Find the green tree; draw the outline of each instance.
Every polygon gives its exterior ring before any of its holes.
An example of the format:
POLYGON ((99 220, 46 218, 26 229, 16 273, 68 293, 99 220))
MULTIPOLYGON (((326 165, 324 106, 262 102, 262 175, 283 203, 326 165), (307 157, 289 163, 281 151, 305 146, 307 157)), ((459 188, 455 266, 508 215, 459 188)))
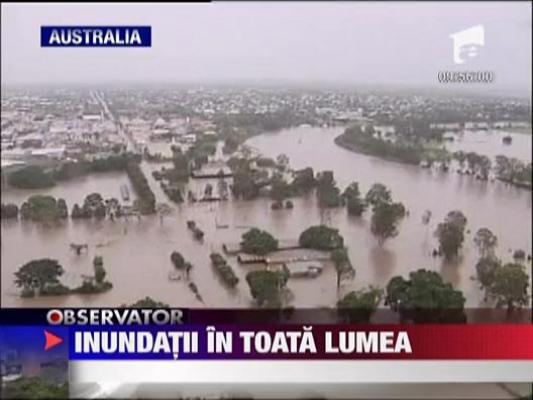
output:
POLYGON ((371 315, 375 312, 383 296, 383 290, 378 288, 371 287, 357 291, 352 291, 345 295, 342 299, 337 302, 337 313, 342 319, 344 323, 366 323, 370 322, 371 315))
POLYGON ((280 307, 282 304, 281 293, 287 282, 290 275, 289 271, 285 268, 280 271, 260 270, 248 272, 246 276, 246 280, 250 288, 252 296, 258 303, 261 306, 276 308, 280 307))
POLYGON ((259 190, 261 186, 257 175, 250 171, 242 169, 238 169, 234 174, 233 179, 233 183, 231 187, 232 192, 235 197, 245 199, 243 200, 248 200, 256 198, 259 194, 259 190))
POLYGON ((353 182, 346 188, 343 194, 343 198, 346 200, 347 210, 350 215, 361 216, 365 210, 367 206, 365 202, 361 197, 359 187, 357 182, 353 182))
POLYGON ((302 232, 299 238, 299 243, 302 247, 320 250, 331 250, 343 247, 344 241, 338 230, 324 225, 317 225, 309 228, 302 232))
POLYGON ((167 304, 159 301, 157 301, 148 296, 143 299, 141 299, 132 304, 125 306, 127 305, 122 305, 122 307, 133 308, 169 308, 171 307, 167 304))
POLYGON ((461 170, 464 169, 466 158, 466 153, 463 151, 458 151, 454 153, 453 152, 453 157, 459 164, 461 170))
POLYGON ((15 274, 15 285, 23 290, 26 295, 33 295, 37 289, 37 294, 44 294, 49 287, 60 284, 59 279, 63 274, 64 270, 57 260, 44 258, 42 259, 33 260, 23 265, 15 274))
POLYGON ((319 173, 317 179, 317 192, 318 202, 320 207, 331 208, 339 207, 343 204, 343 200, 341 196, 340 191, 336 184, 334 177, 333 171, 324 171, 319 173))
POLYGON ((211 253, 210 257, 212 264, 216 271, 226 285, 233 287, 237 285, 239 281, 239 279, 235 274, 232 268, 228 265, 226 261, 222 255, 218 253, 211 253))
POLYGON ((260 255, 264 255, 271 252, 276 250, 278 247, 278 240, 274 238, 271 234, 265 231, 253 228, 248 231, 242 235, 241 247, 242 251, 252 254, 260 255))
POLYGON ((398 224, 405 214, 405 207, 400 203, 391 203, 378 201, 373 208, 373 213, 371 219, 371 231, 377 238, 380 245, 384 243, 386 239, 398 236, 398 224))
POLYGON ((469 170, 473 173, 475 173, 478 167, 478 163, 480 159, 480 157, 477 153, 473 152, 467 152, 465 156, 468 166, 469 170))
POLYGON ((442 223, 438 224, 435 234, 439 241, 440 249, 443 253, 446 259, 450 259, 456 256, 464 241, 464 231, 467 223, 467 219, 462 212, 456 210, 450 212, 442 223))
POLYGON ((368 191, 365 197, 366 203, 367 203, 374 207, 382 203, 388 203, 392 201, 391 193, 389 189, 384 185, 380 183, 374 183, 368 191))
POLYGON ((474 240, 475 245, 477 246, 480 252, 481 257, 486 257, 492 255, 497 244, 497 238, 491 230, 487 228, 480 228, 476 233, 474 240))
POLYGON ((129 161, 126 166, 126 171, 128 176, 137 196, 135 203, 141 214, 145 215, 154 214, 156 201, 155 196, 149 185, 147 180, 139 164, 135 161, 129 161))
POLYGON ((309 193, 312 189, 316 187, 317 183, 316 178, 315 180, 313 168, 308 167, 301 170, 295 172, 295 176, 291 184, 292 190, 296 193, 309 193))
POLYGON ((58 214, 59 218, 64 219, 68 218, 68 208, 65 200, 61 198, 57 200, 57 206, 58 214))
POLYGON ((174 153, 173 161, 175 173, 175 178, 179 181, 187 181, 189 177, 190 173, 190 166, 188 157, 184 154, 180 152, 174 153))
POLYGON ((58 207, 57 201, 54 197, 47 195, 31 195, 28 199, 21 207, 21 217, 25 219, 30 219, 39 222, 51 222, 56 221, 61 218, 61 211, 58 207))
POLYGON ((505 306, 510 313, 515 308, 519 308, 527 305, 529 301, 528 290, 530 282, 530 278, 526 272, 524 265, 517 263, 508 263, 501 267, 496 269, 493 283, 490 287, 490 295, 496 302, 497 306, 505 306))
POLYGON ((409 279, 405 279, 400 276, 393 277, 389 282, 386 288, 385 304, 390 306, 392 310, 398 312, 403 320, 411 320, 417 323, 463 322, 466 322, 466 317, 464 311, 465 298, 462 292, 454 289, 452 285, 443 281, 441 276, 437 272, 420 269, 409 274, 409 279))
POLYGON ((95 281, 100 284, 104 282, 106 276, 106 272, 103 266, 103 257, 101 256, 95 256, 93 260, 93 265, 95 273, 95 281))
POLYGON ((491 159, 485 155, 481 155, 478 159, 477 164, 477 170, 479 175, 481 179, 486 180, 487 180, 492 167, 491 159))
POLYGON ((355 271, 350 261, 348 253, 347 248, 343 247, 333 250, 331 253, 331 259, 335 267, 337 279, 337 292, 340 288, 341 280, 348 278, 353 278, 355 271))
POLYGON ((86 216, 83 209, 79 207, 79 206, 76 202, 73 206, 71 213, 71 218, 76 219, 81 218, 85 218, 86 216))
POLYGON ((454 211, 451 211, 447 214, 446 221, 450 222, 462 227, 463 229, 465 228, 467 223, 467 219, 466 217, 461 211, 457 210, 452 210, 454 211))
POLYGON ((171 253, 171 257, 170 257, 173 264, 176 269, 184 269, 186 265, 185 259, 184 258, 180 252, 174 251, 171 253))
POLYGON ((284 200, 291 195, 291 187, 279 174, 275 174, 271 181, 271 196, 276 202, 280 203, 284 200))
POLYGON ((477 262, 476 267, 477 280, 480 282, 481 288, 485 290, 486 295, 489 295, 491 288, 494 283, 496 272, 501 266, 501 262, 496 258, 492 256, 487 257, 483 257, 477 262))
POLYGON ((54 186, 54 182, 50 174, 44 172, 42 168, 34 165, 31 165, 10 173, 7 179, 10 186, 21 189, 35 189, 46 188, 54 186))

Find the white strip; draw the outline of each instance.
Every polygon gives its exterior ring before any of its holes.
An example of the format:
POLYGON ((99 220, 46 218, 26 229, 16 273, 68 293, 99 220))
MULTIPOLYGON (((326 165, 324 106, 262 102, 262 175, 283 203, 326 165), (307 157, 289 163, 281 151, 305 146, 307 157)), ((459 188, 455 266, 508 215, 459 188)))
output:
POLYGON ((240 383, 244 384, 257 383, 286 384, 309 383, 407 383, 482 382, 533 382, 533 361, 343 361, 190 361, 180 360, 178 361, 74 361, 70 362, 71 383, 93 382, 136 383, 240 383))

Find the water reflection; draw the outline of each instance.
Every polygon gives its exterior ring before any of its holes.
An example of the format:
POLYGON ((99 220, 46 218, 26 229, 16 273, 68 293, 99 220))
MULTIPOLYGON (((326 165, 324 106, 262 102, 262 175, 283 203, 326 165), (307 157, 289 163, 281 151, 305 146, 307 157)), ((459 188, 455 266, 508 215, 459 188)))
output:
POLYGON ((370 257, 371 267, 374 271, 375 280, 382 280, 386 277, 392 277, 395 268, 396 262, 396 255, 392 252, 386 248, 379 246, 374 246, 370 251, 370 257))

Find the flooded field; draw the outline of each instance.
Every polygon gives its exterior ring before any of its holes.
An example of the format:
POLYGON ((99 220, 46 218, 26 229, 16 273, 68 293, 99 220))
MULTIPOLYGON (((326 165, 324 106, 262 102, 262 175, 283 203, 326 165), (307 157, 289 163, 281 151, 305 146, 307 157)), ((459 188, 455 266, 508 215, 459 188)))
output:
POLYGON ((503 155, 507 157, 513 157, 525 162, 531 162, 531 153, 532 137, 531 132, 521 132, 523 133, 508 132, 504 130, 490 130, 486 131, 465 131, 453 135, 454 141, 446 143, 446 147, 449 151, 453 152, 461 150, 465 152, 474 152, 485 155, 493 160, 498 155, 503 155), (511 144, 503 144, 502 141, 504 137, 511 137, 511 144))
MULTIPOLYGON (((419 268, 435 269, 465 293, 468 307, 481 305, 482 295, 473 279, 478 253, 473 244, 474 233, 481 227, 488 227, 498 236, 499 244, 497 251, 506 262, 511 259, 512 250, 521 249, 531 252, 532 191, 514 188, 499 182, 483 182, 451 173, 436 172, 353 153, 335 145, 332 139, 343 131, 339 128, 320 129, 303 127, 255 137, 247 143, 267 157, 275 157, 281 153, 287 154, 292 168, 313 167, 315 171, 333 170, 340 189, 357 180, 363 193, 375 182, 385 183, 392 191, 393 197, 406 205, 409 215, 401 224, 398 236, 380 247, 370 232, 370 212, 359 218, 348 217, 345 209, 320 212, 313 195, 294 199, 295 209, 272 211, 269 199, 173 205, 174 211, 161 222, 157 216, 114 221, 68 221, 57 227, 43 227, 30 222, 2 221, 1 263, 2 267, 1 297, 3 306, 116 306, 132 303, 146 296, 177 306, 203 307, 248 307, 253 303, 244 276, 248 271, 259 266, 238 264, 233 256, 228 260, 241 280, 235 290, 230 290, 223 286, 210 264, 209 255, 212 251, 222 251, 222 243, 238 243, 241 235, 251 226, 266 229, 280 239, 296 239, 303 230, 311 225, 322 223, 338 228, 343 235, 356 271, 355 279, 341 286, 341 294, 370 284, 384 286, 391 277, 419 268), (66 270, 63 280, 65 284, 73 285, 81 281, 83 274, 92 274, 92 258, 100 254, 114 289, 103 294, 21 299, 13 282, 13 273, 23 264, 33 259, 47 257, 57 259, 66 270), (450 265, 430 255, 436 244, 433 233, 437 224, 453 209, 460 209, 468 218, 468 229, 461 257, 450 265), (204 300, 204 304, 197 301, 184 280, 170 281, 167 274, 173 269, 169 253, 178 250, 194 265, 191 275, 204 300), (186 225, 189 219, 195 220, 206 235, 203 243, 194 240, 186 225), (88 243, 89 251, 78 256, 69 249, 70 242, 88 243), (421 218, 425 210, 431 210, 433 217, 428 225, 422 225, 421 218)), ((288 286, 291 292, 289 303, 296 306, 333 306, 337 299, 336 278, 333 266, 326 262, 323 273, 315 279, 290 279, 288 286)), ((101 174, 61 184, 44 192, 65 198, 70 208, 91 192, 98 191, 105 197, 120 197, 119 186, 129 181, 124 174, 101 174)), ((162 164, 142 164, 158 202, 169 202, 150 173, 162 164)), ((35 192, 8 189, 2 192, 2 201, 20 203, 35 192)), ((194 191, 203 187, 209 180, 189 182, 194 191)), ((502 148, 501 141, 494 141, 493 145, 502 148)), ((531 143, 531 135, 521 135, 531 143)))

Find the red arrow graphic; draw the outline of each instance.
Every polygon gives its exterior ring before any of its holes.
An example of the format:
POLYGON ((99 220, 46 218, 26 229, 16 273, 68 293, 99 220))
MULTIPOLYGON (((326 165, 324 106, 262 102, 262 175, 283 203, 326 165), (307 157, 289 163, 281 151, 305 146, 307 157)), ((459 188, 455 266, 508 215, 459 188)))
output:
POLYGON ((44 349, 47 350, 56 346, 62 343, 63 339, 60 337, 46 330, 44 331, 45 337, 45 345, 44 349))

